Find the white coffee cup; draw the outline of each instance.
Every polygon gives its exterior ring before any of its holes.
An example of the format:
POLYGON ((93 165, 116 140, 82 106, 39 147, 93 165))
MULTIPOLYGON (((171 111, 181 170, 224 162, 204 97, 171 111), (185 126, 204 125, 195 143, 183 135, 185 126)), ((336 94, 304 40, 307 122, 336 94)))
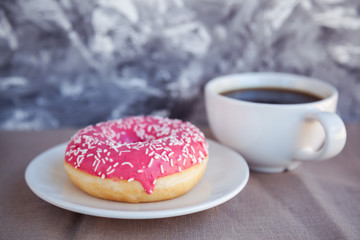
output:
POLYGON ((328 83, 315 79, 303 76, 281 73, 266 73, 248 73, 223 76, 214 79, 208 82, 205 87, 205 98, 207 114, 210 127, 216 138, 222 143, 238 151, 247 161, 251 169, 255 171, 274 173, 296 168, 301 161, 316 160, 321 160, 333 157, 341 152, 346 142, 346 130, 343 122, 339 116, 335 113, 338 99, 338 91, 328 83), (285 104, 258 103, 230 98, 220 94, 229 91, 251 88, 266 88, 289 89, 295 91, 300 91, 318 96, 320 100, 308 103, 285 104))

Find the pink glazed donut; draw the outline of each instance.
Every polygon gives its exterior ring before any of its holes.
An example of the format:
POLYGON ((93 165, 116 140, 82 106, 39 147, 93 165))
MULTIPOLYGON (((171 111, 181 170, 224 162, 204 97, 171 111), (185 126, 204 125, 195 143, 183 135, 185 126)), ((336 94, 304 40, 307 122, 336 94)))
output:
POLYGON ((66 171, 71 181, 82 190, 93 196, 104 199, 126 202, 150 202, 171 199, 184 194, 194 187, 206 170, 208 155, 208 147, 203 133, 196 127, 190 123, 166 118, 150 116, 137 116, 104 122, 79 130, 71 139, 66 149, 64 163, 66 171))

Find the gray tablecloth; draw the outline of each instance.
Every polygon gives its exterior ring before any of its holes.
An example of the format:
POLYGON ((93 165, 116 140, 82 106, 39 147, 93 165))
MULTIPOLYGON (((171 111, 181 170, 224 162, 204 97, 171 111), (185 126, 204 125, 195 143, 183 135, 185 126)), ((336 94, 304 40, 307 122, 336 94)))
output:
POLYGON ((68 211, 49 204, 36 196, 27 186, 24 179, 25 168, 33 158, 43 151, 68 139, 76 130, 65 130, 30 132, 0 132, 0 239, 155 239, 302 239, 360 239, 360 124, 347 125, 348 139, 345 149, 338 157, 322 162, 312 162, 304 163, 295 171, 278 174, 264 174, 251 172, 249 181, 244 190, 227 202, 211 209, 189 215, 162 219, 142 220, 126 220, 94 217, 68 211))

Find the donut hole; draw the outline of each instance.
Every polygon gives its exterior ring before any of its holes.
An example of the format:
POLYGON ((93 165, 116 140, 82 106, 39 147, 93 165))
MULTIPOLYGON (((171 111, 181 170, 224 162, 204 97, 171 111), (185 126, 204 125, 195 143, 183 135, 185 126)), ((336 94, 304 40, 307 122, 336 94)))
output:
POLYGON ((112 139, 112 140, 121 142, 122 143, 128 143, 145 142, 146 140, 147 139, 142 139, 138 136, 137 136, 135 132, 129 131, 125 134, 121 134, 119 139, 112 139))

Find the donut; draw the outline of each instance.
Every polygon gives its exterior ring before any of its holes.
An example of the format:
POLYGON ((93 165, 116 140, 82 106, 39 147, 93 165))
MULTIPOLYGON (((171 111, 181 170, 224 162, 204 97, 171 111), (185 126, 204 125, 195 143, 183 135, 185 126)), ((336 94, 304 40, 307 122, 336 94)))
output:
POLYGON ((66 148, 64 161, 65 169, 70 180, 83 191, 95 197, 109 200, 132 203, 161 201, 171 199, 185 194, 195 186, 205 172, 208 158, 208 147, 203 133, 193 124, 179 120, 153 116, 132 116, 126 118, 101 122, 95 125, 91 125, 79 130, 70 140, 66 148))

